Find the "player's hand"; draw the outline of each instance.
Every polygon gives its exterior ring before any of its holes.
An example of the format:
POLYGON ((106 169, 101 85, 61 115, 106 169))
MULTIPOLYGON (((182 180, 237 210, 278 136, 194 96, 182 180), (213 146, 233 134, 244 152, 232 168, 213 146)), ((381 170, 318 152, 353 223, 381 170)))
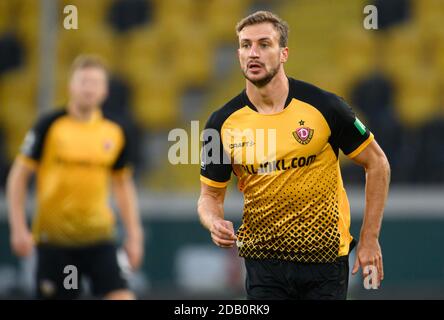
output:
POLYGON ((129 263, 131 267, 133 270, 137 270, 140 266, 141 265, 144 253, 143 238, 144 237, 128 237, 128 238, 125 242, 124 247, 127 254, 129 263))
POLYGON ((370 269, 365 267, 372 265, 376 267, 377 273, 377 281, 378 279, 377 287, 379 288, 380 284, 384 277, 383 265, 382 254, 380 246, 377 238, 373 239, 363 239, 359 241, 357 248, 356 258, 352 273, 354 276, 358 271, 360 267, 361 267, 364 278, 368 276, 370 269))
POLYGON ((34 242, 32 234, 27 228, 23 228, 25 229, 17 230, 12 230, 10 238, 12 251, 18 256, 20 257, 24 257, 28 256, 32 253, 34 246, 34 242))
POLYGON ((236 238, 234 230, 233 223, 229 221, 221 219, 215 219, 212 224, 210 230, 211 236, 213 241, 217 246, 225 248, 230 248, 234 246, 237 238, 236 238))

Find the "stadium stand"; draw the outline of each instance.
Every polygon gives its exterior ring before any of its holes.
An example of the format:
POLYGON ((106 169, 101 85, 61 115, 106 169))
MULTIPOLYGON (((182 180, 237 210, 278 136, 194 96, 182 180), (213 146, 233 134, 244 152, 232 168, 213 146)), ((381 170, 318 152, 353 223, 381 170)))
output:
MULTIPOLYGON (((55 88, 54 107, 66 103, 66 81, 69 65, 74 56, 82 52, 97 53, 106 59, 114 76, 127 88, 125 102, 136 120, 141 140, 151 140, 153 144, 162 137, 166 139, 169 130, 175 127, 189 127, 189 123, 184 123, 184 111, 190 109, 197 110, 196 120, 204 120, 213 109, 219 106, 242 87, 243 80, 236 61, 236 39, 233 26, 244 15, 257 7, 254 1, 220 0, 205 1, 179 0, 96 1, 78 0, 73 2, 79 10, 79 30, 63 30, 61 22, 57 31, 57 58, 54 62, 55 88), (188 107, 185 97, 197 91, 204 92, 200 105, 188 107), (219 58, 223 52, 232 56, 221 65, 226 75, 221 77, 216 67, 219 58)), ((292 24, 289 43, 291 57, 286 67, 288 74, 335 92, 353 103, 360 117, 368 121, 369 126, 382 135, 386 133, 378 124, 392 122, 398 141, 387 142, 388 154, 393 154, 394 180, 409 181, 407 169, 400 162, 400 174, 396 174, 398 149, 418 132, 426 131, 432 121, 443 118, 444 30, 440 27, 444 16, 443 2, 438 0, 392 1, 389 6, 380 1, 348 0, 324 3, 303 0, 299 1, 276 1, 271 8, 292 24), (381 30, 369 32, 362 27, 363 7, 367 3, 379 5, 381 30), (391 101, 374 99, 369 103, 372 94, 362 95, 369 87, 378 92, 386 90, 391 101)), ((0 54, 2 58, 0 68, 0 125, 6 138, 6 158, 10 161, 19 148, 24 133, 37 114, 37 80, 40 7, 36 0, 0 1, 0 54), (17 17, 11 19, 11 12, 17 17)), ((196 165, 178 169, 167 163, 155 160, 159 151, 139 150, 139 162, 153 163, 141 175, 140 179, 146 187, 162 189, 162 185, 172 186, 161 177, 167 175, 178 188, 195 188, 196 165)), ((58 4, 60 13, 59 22, 63 19, 63 7, 73 1, 61 0, 58 4)), ((422 178, 411 178, 420 183, 422 178)))

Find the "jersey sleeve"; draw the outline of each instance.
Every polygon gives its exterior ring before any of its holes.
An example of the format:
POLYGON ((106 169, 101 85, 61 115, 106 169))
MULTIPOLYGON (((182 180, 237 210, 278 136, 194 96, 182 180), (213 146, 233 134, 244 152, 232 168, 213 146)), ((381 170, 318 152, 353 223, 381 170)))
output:
POLYGON ((369 130, 357 117, 349 105, 340 97, 335 96, 330 99, 330 104, 333 112, 332 116, 331 135, 331 141, 334 147, 341 149, 345 155, 351 158, 356 156, 369 145, 374 138, 373 134, 369 130))
POLYGON ((52 113, 45 115, 38 119, 31 129, 27 133, 26 135, 20 151, 19 158, 29 165, 34 166, 41 160, 43 153, 49 130, 56 119, 65 114, 63 110, 62 112, 58 112, 52 113))
POLYGON ((214 112, 207 122, 203 135, 203 143, 201 155, 201 159, 200 180, 207 185, 220 188, 226 187, 231 177, 232 167, 229 156, 224 149, 221 136, 221 130, 223 119, 218 118, 217 112, 214 112))
POLYGON ((122 147, 115 161, 112 166, 112 170, 115 171, 119 171, 125 169, 129 169, 132 165, 132 151, 131 142, 129 138, 129 134, 126 132, 128 131, 121 127, 122 131, 122 138, 123 140, 122 147))

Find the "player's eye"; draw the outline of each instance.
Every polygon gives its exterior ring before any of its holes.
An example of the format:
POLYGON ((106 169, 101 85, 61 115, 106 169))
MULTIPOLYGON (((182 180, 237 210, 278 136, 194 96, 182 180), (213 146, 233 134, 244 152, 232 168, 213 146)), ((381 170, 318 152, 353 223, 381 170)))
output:
POLYGON ((241 46, 241 48, 249 48, 251 45, 248 43, 243 43, 241 46))

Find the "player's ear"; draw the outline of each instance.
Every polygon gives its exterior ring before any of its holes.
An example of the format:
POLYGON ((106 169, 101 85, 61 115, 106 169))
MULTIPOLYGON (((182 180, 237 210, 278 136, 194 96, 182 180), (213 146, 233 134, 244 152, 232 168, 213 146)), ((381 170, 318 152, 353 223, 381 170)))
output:
POLYGON ((289 51, 288 47, 284 47, 286 48, 281 48, 281 57, 280 59, 281 63, 285 63, 288 59, 288 55, 289 51))

